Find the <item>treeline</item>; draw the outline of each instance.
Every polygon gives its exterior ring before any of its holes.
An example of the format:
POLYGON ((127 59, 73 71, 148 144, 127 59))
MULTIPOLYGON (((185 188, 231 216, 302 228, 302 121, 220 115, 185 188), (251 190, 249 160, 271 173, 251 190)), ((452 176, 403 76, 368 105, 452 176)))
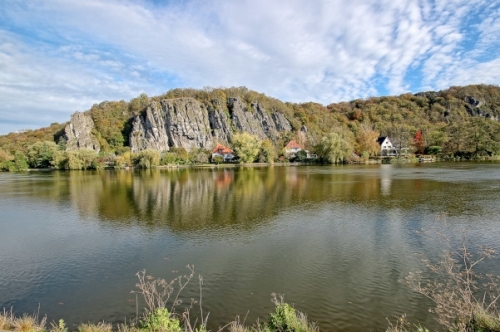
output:
POLYGON ((157 166, 177 164, 186 164, 209 163, 211 154, 210 151, 202 149, 194 150, 189 152, 182 148, 173 148, 168 152, 162 154, 160 151, 152 150, 147 150, 136 153, 132 153, 126 149, 122 154, 118 155, 110 153, 98 153, 94 150, 84 149, 70 151, 66 151, 65 140, 61 139, 58 144, 50 141, 37 142, 27 147, 26 152, 20 151, 15 151, 14 155, 8 154, 4 150, 0 150, 0 171, 22 171, 30 169, 50 169, 84 170, 101 169, 107 167, 118 167, 123 168, 127 167, 146 168, 151 168, 157 166))
MULTIPOLYGON (((116 165, 147 166, 157 164, 188 163, 210 161, 210 150, 182 151, 175 148, 164 154, 148 151, 142 157, 130 154, 129 139, 133 118, 145 110, 150 101, 184 97, 190 97, 202 102, 207 108, 222 110, 229 115, 228 98, 239 98, 250 112, 256 103, 269 112, 279 111, 288 119, 292 126, 292 132, 283 132, 278 140, 254 143, 259 145, 250 156, 240 155, 240 161, 273 161, 286 159, 283 148, 293 138, 305 149, 317 154, 323 162, 341 162, 366 159, 379 153, 379 147, 375 141, 378 136, 389 136, 395 146, 408 148, 410 152, 420 154, 438 154, 454 158, 473 158, 498 156, 500 151, 500 87, 480 84, 453 88, 436 92, 409 93, 398 96, 375 97, 331 104, 326 106, 316 103, 285 103, 244 87, 234 88, 174 89, 154 98, 143 94, 129 101, 106 101, 92 106, 86 113, 90 115, 95 125, 93 133, 101 145, 101 153, 89 163, 90 152, 64 152, 64 124, 54 124, 45 128, 0 136, 0 167, 5 170, 20 169, 31 167, 79 168, 83 164, 95 169, 115 161, 116 165), (42 145, 51 152, 52 160, 46 156, 37 158, 32 155, 42 145), (45 160, 40 163, 36 159, 45 160)), ((238 150, 237 140, 233 139, 233 149, 238 150)))

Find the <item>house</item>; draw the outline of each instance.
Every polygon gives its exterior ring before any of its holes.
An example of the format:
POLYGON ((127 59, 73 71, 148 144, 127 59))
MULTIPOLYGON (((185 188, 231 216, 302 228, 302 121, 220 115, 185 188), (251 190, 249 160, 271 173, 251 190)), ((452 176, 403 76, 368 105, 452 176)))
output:
POLYGON ((288 158, 291 159, 295 158, 297 153, 300 151, 304 151, 306 154, 306 159, 317 159, 317 155, 315 154, 311 154, 308 150, 304 150, 295 140, 291 140, 285 147, 285 153, 288 158))
POLYGON ((389 137, 385 136, 382 136, 377 139, 377 141, 380 146, 380 155, 383 156, 404 156, 408 154, 409 148, 405 146, 400 145, 396 146, 390 141, 389 137))
POLYGON ((397 152, 395 148, 389 138, 390 137, 384 136, 382 136, 377 139, 377 141, 380 146, 380 155, 383 156, 393 156, 397 155, 397 152))
POLYGON ((285 154, 289 155, 291 157, 296 155, 296 153, 302 150, 302 148, 295 140, 291 140, 285 147, 285 154))
POLYGON ((233 150, 232 150, 221 144, 217 144, 213 150, 212 151, 212 157, 211 155, 212 161, 213 161, 215 157, 221 157, 223 160, 223 162, 229 162, 234 160, 235 156, 233 150))

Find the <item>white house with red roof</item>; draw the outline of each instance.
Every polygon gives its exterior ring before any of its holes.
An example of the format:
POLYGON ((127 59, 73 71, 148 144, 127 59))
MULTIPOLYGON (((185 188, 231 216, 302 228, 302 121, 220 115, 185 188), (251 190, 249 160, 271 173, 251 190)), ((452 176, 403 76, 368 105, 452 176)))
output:
POLYGON ((234 151, 225 146, 221 144, 217 144, 213 150, 212 151, 212 160, 214 160, 214 157, 222 157, 224 162, 229 162, 234 160, 235 158, 234 151))
POLYGON ((285 153, 288 155, 294 155, 301 150, 303 150, 301 146, 294 140, 291 140, 285 147, 285 153))

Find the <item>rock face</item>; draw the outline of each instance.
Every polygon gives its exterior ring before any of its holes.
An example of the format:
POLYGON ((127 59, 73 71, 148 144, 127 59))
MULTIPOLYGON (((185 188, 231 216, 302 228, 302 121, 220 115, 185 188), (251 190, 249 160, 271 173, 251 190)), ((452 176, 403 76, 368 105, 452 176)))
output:
POLYGON ((82 149, 90 149, 99 152, 100 150, 100 145, 97 139, 92 133, 94 127, 94 123, 92 119, 89 115, 79 112, 75 112, 71 117, 70 123, 65 127, 65 137, 67 141, 67 151, 82 149))
POLYGON ((493 120, 500 121, 500 117, 495 115, 490 112, 486 110, 481 109, 481 106, 485 104, 484 100, 479 100, 474 98, 470 96, 466 96, 464 100, 466 102, 465 107, 469 115, 474 116, 478 116, 493 120))
POLYGON ((161 151, 167 151, 172 147, 182 147, 189 151, 195 148, 211 149, 217 143, 226 144, 230 142, 233 133, 245 131, 262 139, 268 138, 273 140, 279 137, 281 131, 291 131, 291 123, 279 112, 269 113, 258 104, 253 104, 251 110, 247 110, 241 101, 236 98, 228 99, 229 114, 224 110, 210 108, 192 98, 165 99, 160 102, 152 102, 144 113, 136 117, 133 122, 133 128, 130 135, 130 144, 132 152, 141 151, 147 149, 153 149, 161 151))
POLYGON ((257 136, 259 139, 272 138, 270 139, 277 137, 280 131, 289 131, 292 129, 290 124, 282 114, 277 112, 269 114, 257 103, 252 104, 252 110, 250 111, 246 110, 244 106, 240 100, 236 98, 230 98, 228 104, 232 119, 236 129, 239 131, 244 131, 257 136))

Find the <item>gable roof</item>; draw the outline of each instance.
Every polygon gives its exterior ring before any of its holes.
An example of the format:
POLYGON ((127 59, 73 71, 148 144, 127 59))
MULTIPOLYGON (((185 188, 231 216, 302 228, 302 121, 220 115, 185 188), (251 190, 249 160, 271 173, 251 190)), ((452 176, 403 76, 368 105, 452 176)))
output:
POLYGON ((295 140, 291 140, 285 147, 287 149, 302 149, 302 148, 295 140))
POLYGON ((378 137, 377 141, 379 145, 382 145, 385 140, 388 139, 388 136, 382 136, 378 137))
POLYGON ((212 153, 225 154, 230 154, 234 151, 221 144, 217 144, 213 150, 212 149, 212 153))

